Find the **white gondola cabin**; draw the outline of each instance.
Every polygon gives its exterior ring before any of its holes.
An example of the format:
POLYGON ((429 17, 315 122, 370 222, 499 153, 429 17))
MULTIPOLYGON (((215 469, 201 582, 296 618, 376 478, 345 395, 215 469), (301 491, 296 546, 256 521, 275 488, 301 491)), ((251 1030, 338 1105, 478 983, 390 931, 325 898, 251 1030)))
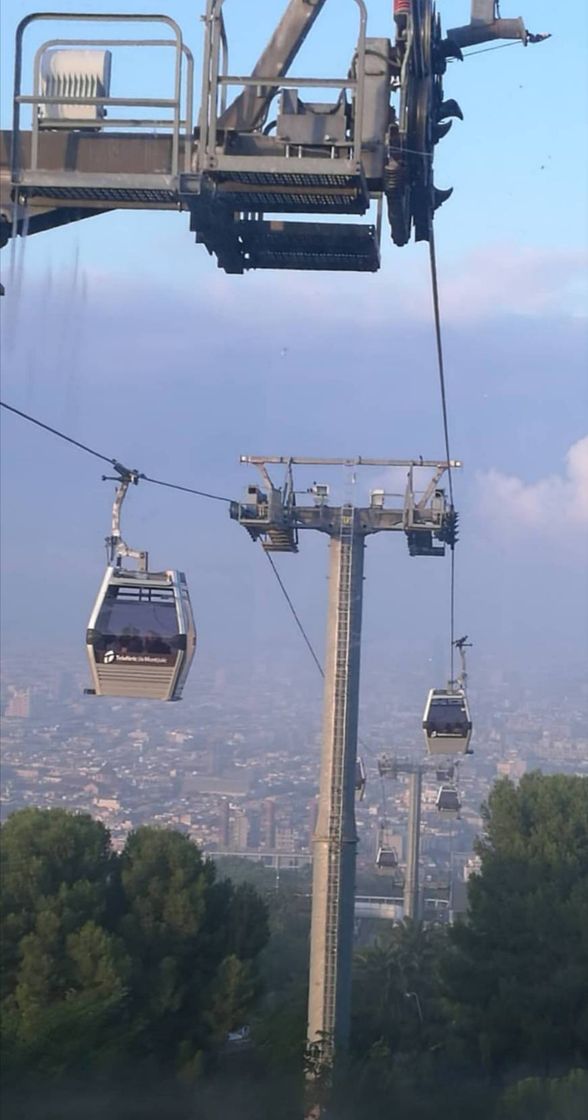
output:
POLYGON ((171 701, 179 700, 195 652, 196 638, 192 610, 185 575, 177 571, 148 572, 131 570, 110 566, 106 572, 89 621, 86 642, 95 695, 171 701))
POLYGON ((458 688, 453 690, 447 689, 430 689, 425 707, 422 724, 428 751, 430 755, 472 754, 469 748, 472 732, 472 723, 467 698, 463 689, 458 688))
POLYGON ((458 817, 461 807, 458 791, 454 786, 442 785, 438 792, 436 803, 438 810, 445 815, 454 817, 458 817))

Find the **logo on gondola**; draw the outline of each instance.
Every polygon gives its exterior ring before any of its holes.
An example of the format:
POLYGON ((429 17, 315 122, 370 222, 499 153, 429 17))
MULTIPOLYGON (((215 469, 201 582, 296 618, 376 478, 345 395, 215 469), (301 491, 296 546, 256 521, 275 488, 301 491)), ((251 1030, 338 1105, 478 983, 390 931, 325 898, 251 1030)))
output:
POLYGON ((105 652, 103 660, 105 664, 110 664, 116 662, 116 654, 113 650, 109 650, 105 652))

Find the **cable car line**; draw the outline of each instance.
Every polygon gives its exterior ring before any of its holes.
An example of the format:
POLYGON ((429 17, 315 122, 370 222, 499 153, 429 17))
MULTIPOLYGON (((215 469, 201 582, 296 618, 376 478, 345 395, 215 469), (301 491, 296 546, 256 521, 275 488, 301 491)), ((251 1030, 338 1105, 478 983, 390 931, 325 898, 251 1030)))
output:
POLYGON ((447 401, 445 379, 445 368, 441 326, 441 322, 438 279, 435 246, 433 231, 432 229, 429 243, 431 279, 434 315, 434 324, 438 365, 440 385, 443 421, 444 438, 445 444, 450 501, 452 509, 454 506, 453 485, 450 449, 447 401))
POLYGON ((172 489, 213 500, 226 503, 230 503, 231 499, 229 498, 178 484, 156 479, 142 473, 141 479, 147 482, 167 488, 172 489))
MULTIPOLYGON (((118 459, 107 456, 71 437, 51 426, 5 402, 0 400, 1 407, 70 444, 107 463, 115 469, 120 477, 128 477, 134 482, 141 480, 153 484, 221 502, 230 503, 231 499, 227 497, 214 494, 197 489, 157 479, 136 470, 128 470, 118 459)), ((103 476, 104 481, 110 476, 103 476)))
POLYGON ((116 468, 118 461, 103 454, 74 439, 45 423, 33 417, 1 400, 0 406, 56 436, 116 468))
POLYGON ((299 616, 289 595, 271 555, 265 551, 266 556, 286 601, 298 628, 309 651, 320 674, 323 679, 325 675, 322 665, 306 632, 299 616))
POLYGON ((450 592, 450 680, 454 681, 454 657, 455 617, 455 550, 457 522, 457 517, 455 513, 453 483, 451 463, 447 399, 445 376, 445 365, 441 321, 437 265, 434 233, 431 227, 429 247, 431 282, 433 302, 435 336, 441 398, 443 427, 446 456, 448 464, 448 479, 450 503, 453 522, 453 529, 452 538, 449 542, 451 551, 450 592))
MULTIPOLYGON (((292 615, 317 668, 322 679, 324 680, 325 675, 323 667, 319 658, 305 629, 270 553, 264 552, 267 558, 292 615)), ((358 745, 370 755, 374 759, 378 756, 358 735, 358 745)), ((383 780, 380 775, 384 800, 386 796, 383 780)))
POLYGON ((450 680, 454 681, 454 661, 455 641, 454 637, 455 633, 455 548, 451 547, 450 574, 450 680))

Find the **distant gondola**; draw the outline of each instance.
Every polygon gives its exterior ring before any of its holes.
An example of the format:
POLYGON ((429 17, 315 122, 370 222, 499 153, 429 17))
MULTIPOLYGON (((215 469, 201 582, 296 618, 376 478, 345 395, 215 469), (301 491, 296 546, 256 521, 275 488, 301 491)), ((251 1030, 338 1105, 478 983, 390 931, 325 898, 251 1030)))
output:
POLYGON ((398 856, 396 851, 394 848, 383 845, 381 845, 378 850, 376 858, 376 865, 378 869, 385 870, 396 870, 398 866, 398 856))
POLYGON ((438 792, 436 803, 438 810, 446 815, 457 817, 461 808, 461 804, 458 792, 454 786, 442 785, 438 792))
POLYGON ((472 723, 466 693, 461 687, 454 689, 430 689, 425 707, 422 725, 429 754, 434 755, 466 754, 471 753, 469 748, 472 732, 472 723))

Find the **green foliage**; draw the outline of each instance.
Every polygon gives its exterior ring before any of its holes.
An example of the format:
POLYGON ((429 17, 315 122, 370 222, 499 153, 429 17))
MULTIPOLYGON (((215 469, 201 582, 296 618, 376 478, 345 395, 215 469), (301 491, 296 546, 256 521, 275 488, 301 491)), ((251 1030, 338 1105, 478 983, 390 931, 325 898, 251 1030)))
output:
POLYGON ((358 1054, 383 1045, 391 1052, 413 1053, 435 1046, 443 1036, 444 1018, 441 1002, 441 989, 439 981, 439 960, 445 946, 446 936, 444 929, 430 927, 408 920, 394 926, 371 947, 356 955, 353 1003, 354 1011, 352 1047, 358 1054))
POLYGON ((503 1093, 498 1109, 497 1120, 585 1120, 588 1113, 588 1071, 580 1069, 570 1071, 566 1077, 554 1079, 530 1078, 516 1083, 503 1093))
POLYGON ((254 887, 248 883, 244 882, 233 891, 231 902, 231 918, 230 927, 231 931, 230 946, 231 953, 244 960, 252 960, 264 949, 269 937, 269 930, 267 906, 254 887))
MULTIPOLYGON (((244 861, 223 861, 222 879, 184 835, 145 827, 130 836, 121 856, 113 854, 106 829, 86 816, 28 810, 13 816, 3 828, 1 901, 4 916, 2 1026, 5 1071, 45 1077, 45 1085, 88 1070, 102 1089, 142 1070, 154 1076, 170 1075, 164 1103, 133 1087, 118 1106, 94 1112, 120 1120, 167 1116, 172 1120, 292 1118, 300 1113, 303 1085, 310 909, 309 884, 302 876, 280 876, 244 861), (226 1033, 247 1023, 252 1026, 252 1045, 225 1046, 226 1033)), ((470 883, 468 917, 450 931, 409 922, 390 927, 375 945, 359 953, 355 962, 351 1045, 335 1070, 333 1114, 340 1120, 439 1120, 464 1120, 584 1120, 588 1113, 588 876, 588 779, 529 775, 516 787, 506 780, 496 784, 484 811, 485 833, 478 845, 482 870, 470 883)), ((15 1120, 53 1120, 94 1114, 82 1093, 73 1110, 23 1106, 15 1120)))
POLYGON ((508 779, 496 783, 484 812, 486 833, 478 845, 482 871, 470 883, 468 920, 452 930, 453 949, 446 971, 449 992, 461 1037, 470 1055, 495 1071, 521 1062, 547 1073, 562 1062, 588 1062, 588 779, 535 773, 525 776, 517 788, 508 779))
POLYGON ((2 828, 2 878, 0 896, 3 917, 2 1018, 4 1070, 62 1076, 66 1071, 111 1069, 140 1060, 154 1059, 158 1065, 200 1072, 203 1056, 222 1046, 228 1030, 247 1022, 257 990, 255 960, 268 937, 266 906, 253 889, 216 881, 214 867, 183 834, 143 827, 131 835, 120 858, 113 853, 107 830, 89 817, 56 810, 27 810, 14 814, 2 828))
POLYGON ((73 816, 62 810, 43 811, 28 808, 12 815, 2 828, 0 884, 3 925, 1 968, 2 997, 14 988, 15 971, 19 968, 20 947, 24 938, 29 937, 27 960, 38 958, 39 980, 30 979, 32 984, 45 985, 58 991, 65 978, 51 973, 57 944, 88 921, 100 922, 105 918, 109 877, 113 864, 109 835, 103 825, 86 815, 73 816))

